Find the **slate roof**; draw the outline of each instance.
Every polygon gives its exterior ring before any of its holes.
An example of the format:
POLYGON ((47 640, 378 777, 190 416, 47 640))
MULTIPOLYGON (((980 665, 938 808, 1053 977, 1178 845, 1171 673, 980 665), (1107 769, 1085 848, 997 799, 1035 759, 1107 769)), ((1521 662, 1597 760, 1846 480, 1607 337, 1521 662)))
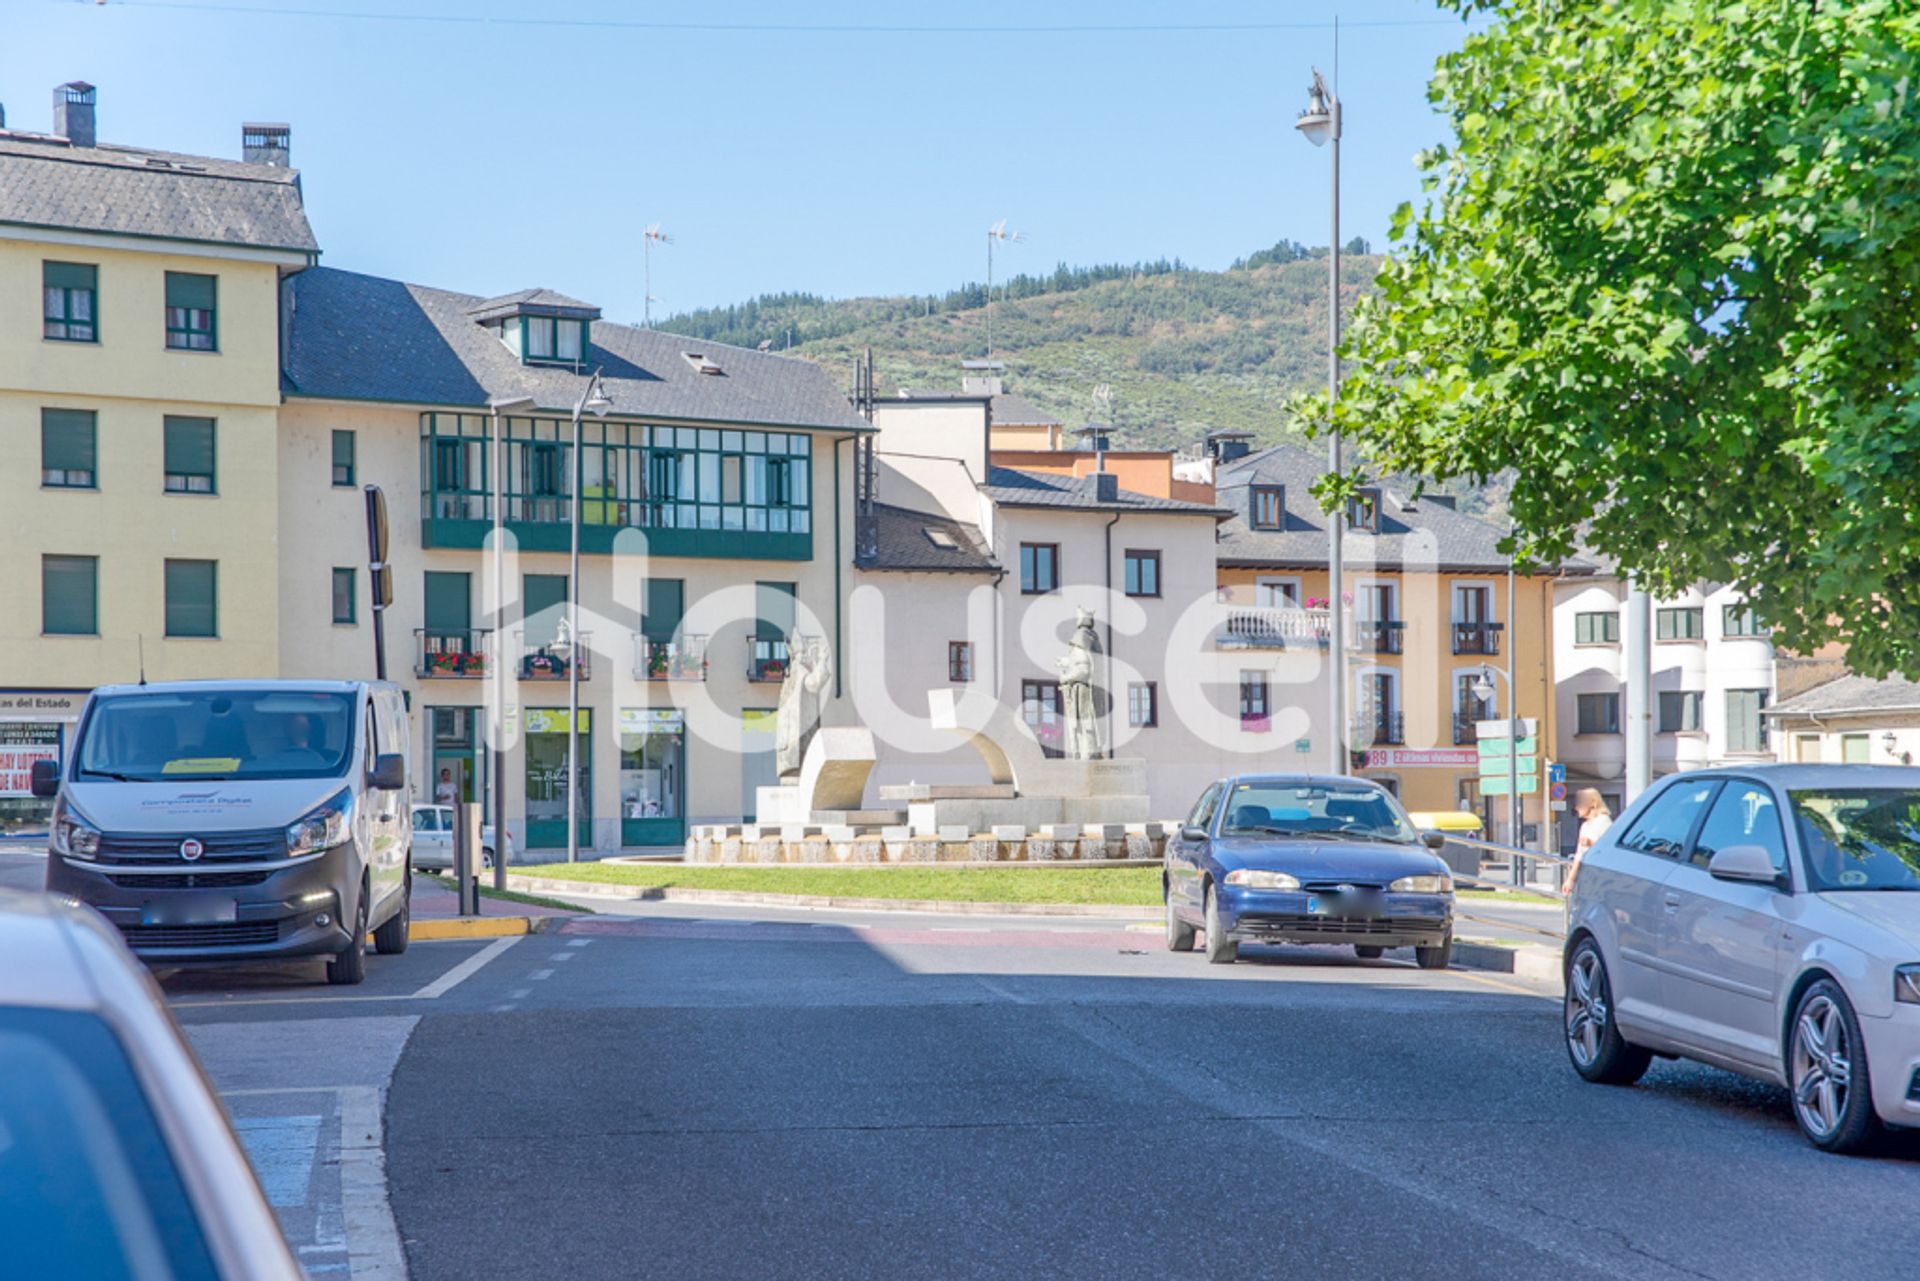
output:
POLYGON ((1117 500, 1101 500, 1095 492, 1096 476, 1069 477, 994 466, 981 490, 999 505, 1011 507, 1077 509, 1097 511, 1148 512, 1219 517, 1225 514, 1221 509, 1210 505, 1163 498, 1124 489, 1117 490, 1117 500))
POLYGON ((1768 716, 1866 714, 1889 711, 1920 711, 1920 685, 1896 674, 1880 680, 1854 675, 1843 676, 1764 709, 1768 716))
POLYGON ((297 170, 118 146, 76 147, 50 136, 0 132, 0 223, 317 254, 320 249, 304 212, 297 170))
POLYGON ((976 526, 941 516, 887 504, 875 503, 877 554, 858 563, 862 569, 921 572, 993 572, 1001 568, 988 549, 984 536, 976 526), (956 545, 944 548, 928 537, 930 531, 942 533, 956 545))
POLYGON ((1023 397, 1016 394, 1002 392, 992 396, 990 404, 991 421, 995 424, 1018 426, 1060 425, 1061 420, 1034 405, 1023 397))
MULTIPOLYGON (((566 367, 525 365, 470 313, 485 299, 331 268, 313 268, 292 277, 288 346, 282 386, 289 396, 467 408, 482 407, 490 397, 532 396, 540 411, 569 413, 585 387, 585 375, 566 367)), ((604 367, 603 385, 615 416, 862 431, 872 431, 828 372, 808 361, 603 321, 592 322, 585 368, 604 367), (701 351, 723 371, 717 375, 699 373, 683 354, 701 351)))
MULTIPOLYGON (((1328 552, 1326 519, 1310 489, 1325 472, 1323 458, 1296 446, 1277 446, 1235 459, 1216 470, 1215 483, 1219 504, 1232 512, 1219 531, 1218 564, 1229 567, 1324 567, 1328 552), (1284 485, 1284 528, 1275 530, 1250 527, 1251 485, 1284 485)), ((1505 572, 1509 558, 1498 548, 1506 530, 1433 501, 1405 502, 1411 485, 1383 484, 1379 534, 1349 529, 1345 539, 1346 556, 1356 563, 1399 570, 1410 549, 1416 549, 1413 568, 1455 572, 1505 572)), ((1556 567, 1563 572, 1589 572, 1592 567, 1578 560, 1556 567)))
POLYGON ((517 314, 569 315, 578 318, 598 319, 602 313, 598 307, 546 288, 532 288, 484 300, 471 309, 468 314, 478 322, 502 316, 517 314))

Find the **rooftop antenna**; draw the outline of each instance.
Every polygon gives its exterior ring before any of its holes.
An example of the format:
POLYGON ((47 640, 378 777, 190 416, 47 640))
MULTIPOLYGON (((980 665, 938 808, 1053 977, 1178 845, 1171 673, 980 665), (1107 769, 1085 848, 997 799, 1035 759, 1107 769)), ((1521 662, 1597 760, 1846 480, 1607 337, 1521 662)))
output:
POLYGON ((996 241, 1019 242, 1024 239, 1022 233, 1007 230, 1007 220, 1003 218, 995 223, 987 232, 987 255, 986 358, 991 360, 993 353, 992 323, 993 319, 993 268, 994 246, 996 241))
POLYGON ((645 291, 643 299, 643 327, 651 329, 651 303, 656 300, 651 293, 651 281, 650 263, 651 245, 656 241, 666 246, 674 243, 672 238, 662 230, 661 224, 656 222, 649 225, 644 232, 643 241, 643 252, 645 264, 645 291))

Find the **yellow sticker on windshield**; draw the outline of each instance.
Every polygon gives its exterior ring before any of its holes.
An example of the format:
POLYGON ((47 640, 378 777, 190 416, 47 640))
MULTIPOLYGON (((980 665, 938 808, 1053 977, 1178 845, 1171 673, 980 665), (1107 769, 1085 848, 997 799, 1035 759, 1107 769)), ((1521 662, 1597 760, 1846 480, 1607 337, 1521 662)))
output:
POLYGON ((240 758, 187 758, 168 761, 162 771, 163 775, 188 774, 227 773, 238 769, 241 763, 240 758))

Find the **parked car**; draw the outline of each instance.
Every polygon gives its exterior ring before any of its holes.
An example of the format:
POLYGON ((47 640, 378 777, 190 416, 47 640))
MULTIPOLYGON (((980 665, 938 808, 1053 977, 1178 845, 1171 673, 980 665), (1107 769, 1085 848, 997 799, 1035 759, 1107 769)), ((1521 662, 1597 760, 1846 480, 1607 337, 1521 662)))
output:
POLYGON ((1204 931, 1206 959, 1217 964, 1232 962, 1242 941, 1352 945, 1361 958, 1376 958, 1389 947, 1412 946, 1421 968, 1443 968, 1450 962, 1454 888, 1448 868, 1433 852, 1445 838, 1416 830, 1392 795, 1374 783, 1350 778, 1285 775, 1226 777, 1206 789, 1180 832, 1167 841, 1163 879, 1167 945, 1173 951, 1192 951, 1197 930, 1204 931))
POLYGON ((1792 1113, 1808 1140, 1829 1152, 1857 1151, 1883 1125, 1920 1126, 1920 768, 1785 765, 1692 772, 1665 779, 1642 796, 1585 856, 1572 888, 1566 949, 1565 1040, 1574 1069, 1588 1081, 1627 1085, 1645 1073, 1653 1055, 1687 1057, 1790 1088, 1792 1113))
POLYGON ((302 1274, 221 1106, 163 1004, 151 978, 97 913, 53 896, 0 890, 0 1166, 0 1233, 8 1277, 207 1277, 296 1281, 302 1274))
POLYGON ((168 963, 325 954, 330 982, 355 985, 364 979, 367 934, 385 954, 406 950, 410 913, 407 716, 399 689, 388 682, 209 681, 106 687, 94 691, 83 709, 73 750, 63 762, 35 762, 31 778, 35 795, 54 798, 46 887, 96 907, 139 956, 168 963))
MULTIPOLYGON (((416 868, 432 870, 453 869, 454 810, 451 806, 436 804, 417 804, 412 807, 411 818, 413 837, 413 864, 416 868)), ((486 822, 481 829, 483 866, 491 869, 495 856, 494 826, 486 822)), ((514 850, 509 833, 506 846, 508 863, 512 863, 514 850)))

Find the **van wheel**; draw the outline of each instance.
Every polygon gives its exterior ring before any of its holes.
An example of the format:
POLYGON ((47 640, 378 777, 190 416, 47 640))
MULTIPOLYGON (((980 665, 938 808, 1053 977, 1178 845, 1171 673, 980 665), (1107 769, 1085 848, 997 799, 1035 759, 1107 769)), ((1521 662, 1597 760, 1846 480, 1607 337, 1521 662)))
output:
POLYGON ((409 941, 410 925, 410 908, 412 873, 410 863, 405 870, 402 900, 400 907, 393 916, 374 931, 374 944, 378 952, 384 955, 397 955, 405 952, 409 941))
POLYGON ((370 888, 363 882, 359 895, 355 916, 355 925, 347 948, 330 959, 327 964, 327 981, 333 985, 356 985, 364 981, 367 926, 370 907, 370 888))

